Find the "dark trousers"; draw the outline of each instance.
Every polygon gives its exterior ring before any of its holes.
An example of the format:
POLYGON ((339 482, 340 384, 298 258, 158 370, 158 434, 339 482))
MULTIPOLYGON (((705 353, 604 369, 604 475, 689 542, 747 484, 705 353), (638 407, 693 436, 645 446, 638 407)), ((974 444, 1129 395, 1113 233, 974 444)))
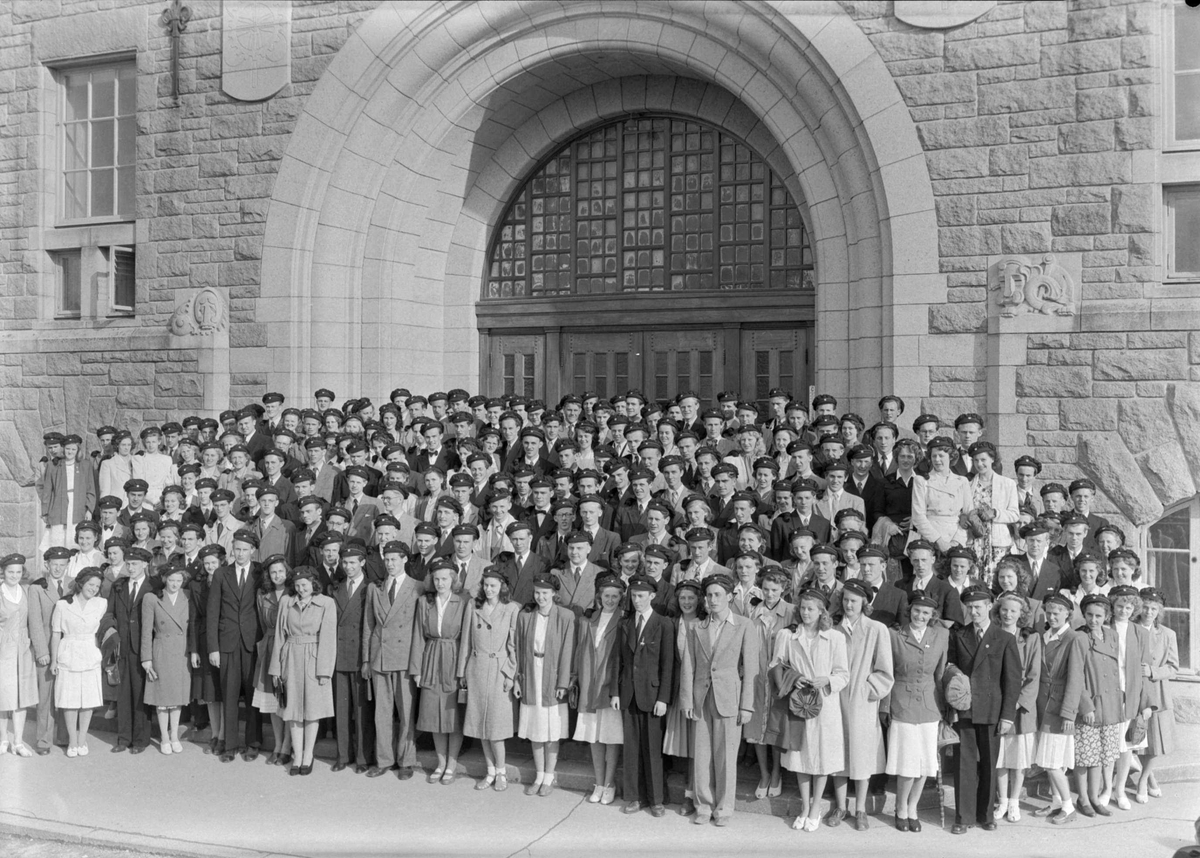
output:
POLYGON ((623 710, 624 744, 624 797, 627 802, 636 800, 645 804, 660 805, 664 803, 664 783, 662 757, 662 718, 638 708, 635 701, 631 701, 630 705, 623 710))
POLYGON ((252 706, 254 689, 256 654, 254 649, 244 649, 240 647, 231 651, 220 653, 219 677, 221 685, 226 748, 232 750, 241 747, 261 747, 260 713, 252 706), (245 743, 239 747, 238 740, 239 698, 244 695, 246 712, 245 743))
POLYGON ((997 726, 993 724, 975 724, 969 719, 963 719, 955 726, 960 738, 954 770, 955 804, 955 822, 961 824, 981 824, 992 820, 992 811, 995 800, 995 773, 999 747, 999 737, 996 733, 997 726))
POLYGON ((368 765, 374 743, 373 732, 373 707, 368 699, 368 684, 358 671, 336 671, 334 676, 335 686, 334 690, 337 754, 338 762, 347 763, 351 761, 350 748, 351 732, 354 737, 354 747, 353 762, 360 765, 368 765))
POLYGON ((120 682, 117 692, 117 744, 135 747, 147 747, 151 739, 150 723, 144 701, 146 674, 141 665, 140 655, 132 652, 132 648, 123 648, 120 658, 120 682))

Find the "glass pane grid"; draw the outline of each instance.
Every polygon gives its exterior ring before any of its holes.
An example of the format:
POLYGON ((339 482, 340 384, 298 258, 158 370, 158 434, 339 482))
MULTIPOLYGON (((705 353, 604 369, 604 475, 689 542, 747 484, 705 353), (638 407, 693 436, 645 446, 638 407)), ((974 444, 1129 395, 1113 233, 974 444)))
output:
POLYGON ((68 219, 111 217, 132 218, 135 210, 134 168, 136 155, 135 148, 136 72, 132 63, 74 71, 62 77, 62 108, 60 122, 60 168, 63 179, 62 215, 68 219))
POLYGON ((484 298, 673 290, 815 288, 813 252, 794 198, 757 153, 736 139, 700 122, 652 116, 626 119, 591 132, 564 146, 527 182, 501 222, 494 237, 484 298))

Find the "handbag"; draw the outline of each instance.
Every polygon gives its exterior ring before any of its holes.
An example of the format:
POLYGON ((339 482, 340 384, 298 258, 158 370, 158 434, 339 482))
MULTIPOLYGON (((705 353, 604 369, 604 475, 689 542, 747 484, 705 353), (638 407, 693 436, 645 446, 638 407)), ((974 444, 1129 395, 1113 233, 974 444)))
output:
POLYGON ((1147 720, 1139 713, 1136 717, 1131 720, 1127 729, 1125 736, 1125 741, 1127 745, 1134 746, 1140 745, 1145 739, 1147 734, 1147 720))
POLYGON ((280 708, 285 708, 287 705, 287 689, 286 682, 282 676, 277 676, 273 680, 274 691, 280 708))
POLYGON ((802 720, 807 720, 817 716, 821 712, 822 700, 819 690, 807 682, 799 681, 795 686, 789 696, 789 710, 792 715, 802 720))
POLYGON ((939 722, 937 744, 940 753, 960 743, 960 738, 956 730, 949 724, 944 721, 939 722))

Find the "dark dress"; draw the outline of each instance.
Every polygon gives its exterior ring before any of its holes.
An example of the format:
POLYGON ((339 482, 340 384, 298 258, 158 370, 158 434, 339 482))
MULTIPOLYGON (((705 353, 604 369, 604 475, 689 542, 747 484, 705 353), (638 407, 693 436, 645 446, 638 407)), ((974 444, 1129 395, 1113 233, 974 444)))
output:
MULTIPOLYGON (((210 665, 204 646, 197 646, 200 651, 200 667, 191 672, 191 699, 198 702, 209 703, 217 703, 222 701, 219 669, 210 665)), ((202 571, 200 576, 189 581, 185 587, 189 601, 193 605, 194 615, 194 625, 197 630, 207 629, 207 614, 209 583, 202 571)))

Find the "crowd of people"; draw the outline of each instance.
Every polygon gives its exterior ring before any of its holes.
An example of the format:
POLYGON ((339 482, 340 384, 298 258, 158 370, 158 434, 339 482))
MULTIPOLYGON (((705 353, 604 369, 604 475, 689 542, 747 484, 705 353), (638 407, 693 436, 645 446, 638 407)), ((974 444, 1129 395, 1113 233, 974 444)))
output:
POLYGON ((772 389, 763 410, 726 392, 708 409, 692 391, 658 403, 635 391, 620 396, 568 395, 553 409, 522 397, 394 391, 380 408, 365 398, 335 406, 333 391, 321 389, 308 409, 289 408, 278 392, 238 411, 129 430, 101 426, 90 454, 81 435, 47 434, 37 482, 45 535, 34 553, 0 559, 0 754, 86 756, 92 712, 116 719, 115 752, 143 753, 181 754, 181 719, 210 734, 204 750, 224 763, 260 757, 296 776, 310 775, 322 720, 332 719, 338 770, 408 779, 416 775, 415 734, 431 733, 437 760, 426 781, 453 784, 465 737, 480 742, 488 770, 475 789, 507 790, 506 742, 529 740, 537 771, 525 794, 552 793, 561 741, 589 744, 596 779, 589 803, 613 804, 623 761, 622 811, 665 814, 664 766, 687 772, 683 813, 698 823, 729 824, 740 760, 758 767, 757 799, 781 795, 785 770, 796 774, 800 805, 794 828, 869 827, 869 801, 896 777, 895 828, 920 833, 918 806, 926 780, 947 768, 954 780, 954 833, 1019 821, 1025 774, 1044 772, 1053 802, 1032 812, 1060 825, 1159 797, 1153 765, 1173 748, 1170 682, 1179 664, 1175 634, 1161 622, 1166 598, 1148 583, 1121 530, 1095 513, 1092 482, 1040 483, 1041 463, 1028 455, 1003 463, 977 414, 917 416, 908 432, 901 398, 884 396, 872 426, 824 394, 809 404, 772 389), (33 747, 24 740, 28 711, 36 711, 33 747))

